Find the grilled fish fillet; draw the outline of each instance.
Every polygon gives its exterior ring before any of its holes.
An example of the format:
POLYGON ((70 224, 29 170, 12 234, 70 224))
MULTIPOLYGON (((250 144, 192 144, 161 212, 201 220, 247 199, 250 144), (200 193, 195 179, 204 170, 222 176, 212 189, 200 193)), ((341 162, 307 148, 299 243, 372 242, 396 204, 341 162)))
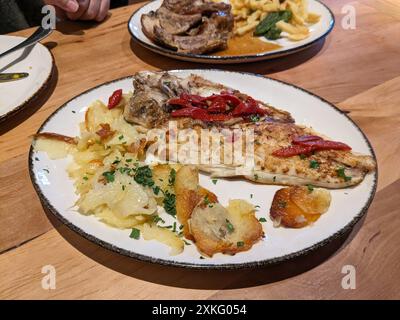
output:
POLYGON ((171 109, 167 102, 170 98, 178 97, 182 93, 186 93, 206 96, 223 91, 230 91, 240 98, 246 99, 247 95, 238 91, 193 75, 183 79, 165 72, 140 72, 135 74, 133 82, 135 90, 131 101, 125 108, 125 119, 129 122, 149 129, 154 127, 167 128, 169 120, 177 120, 179 128, 192 128, 197 129, 214 127, 244 130, 252 130, 254 134, 254 167, 244 173, 240 166, 231 164, 210 165, 206 163, 200 163, 199 168, 215 177, 229 177, 242 176, 257 183, 287 185, 311 185, 329 188, 342 188, 355 185, 363 181, 366 174, 375 170, 376 163, 373 157, 350 151, 332 150, 314 151, 311 155, 303 156, 281 157, 273 155, 274 151, 290 146, 293 139, 298 136, 311 135, 327 138, 307 127, 295 124, 293 119, 288 112, 275 108, 258 100, 259 106, 269 111, 255 122, 240 118, 233 121, 208 123, 186 117, 174 118, 170 116, 171 109))

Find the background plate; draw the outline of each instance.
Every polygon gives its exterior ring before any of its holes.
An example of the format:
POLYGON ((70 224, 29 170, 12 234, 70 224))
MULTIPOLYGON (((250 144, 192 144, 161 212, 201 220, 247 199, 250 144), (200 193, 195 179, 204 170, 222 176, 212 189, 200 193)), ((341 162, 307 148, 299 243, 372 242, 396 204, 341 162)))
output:
MULTIPOLYGON (((130 230, 118 230, 105 225, 92 216, 84 216, 76 212, 72 206, 77 199, 73 185, 65 170, 70 159, 50 160, 44 152, 35 152, 31 149, 29 159, 30 175, 35 188, 44 206, 75 231, 92 241, 116 252, 143 260, 169 265, 202 268, 229 269, 261 266, 294 258, 326 244, 348 230, 366 213, 375 193, 377 174, 369 174, 361 184, 352 188, 331 191, 332 203, 329 210, 313 226, 300 229, 274 228, 269 218, 269 210, 275 191, 282 187, 257 184, 242 180, 232 181, 220 179, 215 186, 207 175, 201 175, 200 180, 201 185, 216 193, 221 203, 225 206, 229 199, 241 198, 260 206, 257 217, 267 217, 267 223, 262 223, 266 238, 255 245, 250 251, 239 253, 234 256, 218 254, 211 259, 200 259, 200 255, 194 245, 186 246, 182 255, 170 256, 168 247, 155 241, 134 240, 129 238, 130 230)), ((192 72, 208 79, 232 87, 279 108, 289 111, 299 124, 305 124, 335 140, 343 141, 353 147, 354 151, 375 156, 370 144, 355 123, 338 109, 322 99, 300 88, 275 80, 251 74, 214 70, 179 70, 170 72, 179 76, 187 76, 192 72)), ((125 91, 133 90, 131 78, 124 78, 107 83, 82 93, 65 104, 49 117, 39 130, 73 136, 79 135, 78 124, 84 120, 84 114, 90 103, 97 99, 106 101, 114 90, 121 88, 125 91)))
MULTIPOLYGON (((29 76, 21 80, 3 83, 0 83, 0 122, 22 109, 34 98, 38 95, 41 90, 45 88, 52 74, 53 60, 51 53, 46 47, 39 43, 32 48, 28 48, 17 51, 5 57, 0 59, 0 73, 7 72, 7 73, 18 72, 28 72, 29 76)), ((13 36, 4 36, 0 35, 0 52, 4 52, 25 40, 25 38, 13 36)))
POLYGON ((316 24, 310 26, 310 35, 307 39, 300 41, 290 41, 287 39, 280 39, 271 42, 275 42, 283 47, 276 50, 251 55, 229 56, 201 55, 197 54, 181 53, 159 46, 146 37, 142 31, 140 19, 142 15, 152 10, 155 11, 160 7, 162 0, 155 0, 138 9, 131 17, 128 23, 128 28, 133 38, 143 46, 152 51, 168 57, 186 61, 205 63, 213 63, 222 64, 241 63, 258 61, 270 59, 295 53, 309 47, 329 34, 334 25, 334 15, 326 5, 315 0, 309 0, 309 11, 317 13, 321 15, 320 21, 316 24))

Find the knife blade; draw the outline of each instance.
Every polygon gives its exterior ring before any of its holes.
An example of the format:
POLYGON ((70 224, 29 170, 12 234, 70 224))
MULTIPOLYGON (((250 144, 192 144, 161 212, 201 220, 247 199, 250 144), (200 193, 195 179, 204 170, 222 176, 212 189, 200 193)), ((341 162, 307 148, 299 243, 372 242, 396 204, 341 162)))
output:
POLYGON ((0 73, 0 83, 12 81, 15 81, 23 79, 29 76, 29 73, 22 72, 24 73, 0 73))

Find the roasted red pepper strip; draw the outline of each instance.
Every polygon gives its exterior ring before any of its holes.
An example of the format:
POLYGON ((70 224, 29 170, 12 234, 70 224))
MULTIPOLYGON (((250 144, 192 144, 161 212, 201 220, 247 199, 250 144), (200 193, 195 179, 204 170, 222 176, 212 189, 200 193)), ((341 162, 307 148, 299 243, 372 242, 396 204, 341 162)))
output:
POLYGON ((221 121, 226 121, 232 118, 231 117, 230 115, 222 114, 208 114, 206 110, 201 108, 195 107, 188 107, 181 109, 172 111, 170 116, 177 117, 190 117, 194 119, 196 119, 208 122, 221 121))
POLYGON ((229 103, 233 106, 236 106, 243 102, 237 97, 231 94, 227 93, 222 93, 218 95, 213 95, 206 98, 205 97, 206 101, 215 101, 213 100, 218 99, 222 98, 225 101, 229 103))
POLYGON ((285 147, 281 149, 277 150, 272 153, 272 155, 280 157, 290 157, 302 154, 308 154, 315 150, 314 147, 310 146, 294 145, 293 146, 285 147))
POLYGON ((249 96, 246 101, 247 102, 241 103, 233 110, 232 115, 234 116, 253 115, 255 114, 260 115, 264 115, 268 113, 268 111, 259 107, 257 102, 249 96))
POLYGON ((222 97, 219 96, 214 99, 213 100, 210 105, 207 109, 208 112, 213 113, 225 113, 227 110, 227 104, 226 100, 222 97))
POLYGON ((206 106, 206 100, 207 98, 199 96, 200 95, 195 95, 184 93, 183 92, 180 96, 180 98, 188 102, 193 105, 198 106, 206 106))
POLYGON ((193 117, 193 115, 197 113, 197 114, 201 113, 202 114, 207 115, 207 114, 206 110, 196 107, 190 106, 181 109, 175 110, 171 112, 171 116, 176 117, 193 117))
POLYGON ((351 150, 351 147, 341 142, 325 140, 317 140, 315 141, 309 141, 299 142, 296 144, 303 146, 310 146, 314 148, 316 149, 314 150, 351 150))
POLYGON ((187 101, 181 98, 173 98, 168 101, 168 104, 172 105, 176 105, 184 107, 189 107, 190 105, 191 104, 187 101))
POLYGON ((122 98, 122 89, 117 89, 119 90, 114 91, 112 95, 109 98, 108 105, 108 109, 111 109, 117 106, 120 102, 122 98))
POLYGON ((323 140, 321 137, 312 135, 302 135, 304 136, 299 136, 295 137, 292 141, 293 144, 300 144, 302 142, 312 141, 323 140))

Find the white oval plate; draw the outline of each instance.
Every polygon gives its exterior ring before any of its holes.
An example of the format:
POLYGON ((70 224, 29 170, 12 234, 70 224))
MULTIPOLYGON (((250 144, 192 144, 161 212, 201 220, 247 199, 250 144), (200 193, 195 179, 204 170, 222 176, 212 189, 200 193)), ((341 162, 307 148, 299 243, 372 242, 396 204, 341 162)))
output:
MULTIPOLYGON (((30 74, 28 77, 20 80, 2 83, 0 83, 0 122, 4 121, 12 115, 19 111, 38 95, 45 88, 49 81, 52 73, 53 65, 53 59, 51 54, 47 48, 38 42, 31 50, 27 49, 20 50, 0 59, 0 73, 26 72, 30 74)), ((25 38, 13 36, 4 36, 0 35, 0 52, 3 52, 15 46, 25 40, 25 38)))
POLYGON ((272 42, 281 46, 281 48, 263 53, 248 55, 224 56, 192 54, 186 53, 179 53, 173 50, 159 46, 146 37, 142 30, 141 22, 140 22, 142 14, 145 14, 152 10, 155 11, 160 7, 162 0, 155 0, 138 9, 131 17, 128 23, 128 28, 133 38, 143 46, 152 51, 162 55, 180 60, 195 62, 206 63, 226 64, 252 62, 270 59, 292 54, 306 49, 328 35, 334 26, 334 15, 326 5, 316 0, 309 0, 309 11, 322 15, 320 21, 310 27, 310 35, 307 39, 300 41, 293 41, 283 38, 272 42))
MULTIPOLYGON (((170 256, 168 247, 156 241, 134 240, 129 238, 130 230, 120 230, 109 227, 92 216, 85 216, 78 213, 73 207, 77 197, 74 192, 73 182, 69 179, 66 170, 68 159, 50 160, 44 152, 34 152, 31 148, 30 155, 30 173, 33 184, 44 206, 75 231, 90 240, 102 246, 125 255, 143 260, 163 264, 199 268, 240 268, 260 266, 290 259, 309 252, 324 245, 348 230, 365 214, 374 196, 377 178, 376 173, 367 175, 361 184, 352 188, 331 191, 332 203, 330 209, 313 226, 299 229, 274 228, 269 217, 269 210, 274 194, 280 187, 276 186, 255 184, 244 180, 227 181, 220 178, 215 186, 207 175, 201 175, 200 180, 201 185, 216 193, 221 203, 225 206, 229 199, 245 199, 254 204, 260 206, 257 217, 267 217, 267 223, 262 223, 266 237, 258 243, 250 250, 233 256, 218 254, 209 259, 200 259, 200 255, 194 245, 185 246, 184 252, 176 256, 170 256)), ((300 88, 275 80, 252 74, 212 70, 178 70, 170 72, 176 75, 185 77, 192 73, 239 90, 279 108, 289 111, 299 124, 305 124, 335 140, 343 141, 353 147, 354 151, 374 155, 370 144, 365 136, 355 123, 337 108, 320 98, 300 88)), ((65 104, 49 117, 39 130, 73 136, 79 135, 78 124, 84 120, 84 114, 89 104, 98 98, 105 102, 114 90, 121 88, 125 91, 132 90, 132 78, 125 78, 106 83, 82 93, 65 104)))

